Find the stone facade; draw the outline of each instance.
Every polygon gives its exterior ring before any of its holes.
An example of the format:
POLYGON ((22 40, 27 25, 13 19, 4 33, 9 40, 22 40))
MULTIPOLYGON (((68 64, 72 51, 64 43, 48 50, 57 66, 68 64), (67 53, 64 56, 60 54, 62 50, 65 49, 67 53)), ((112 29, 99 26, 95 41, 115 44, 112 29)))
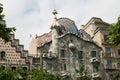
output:
POLYGON ((52 30, 48 33, 46 33, 40 36, 37 36, 33 42, 37 44, 33 45, 35 44, 32 43, 31 47, 30 45, 30 49, 32 49, 32 47, 34 47, 34 49, 38 49, 33 53, 40 56, 40 67, 47 70, 48 71, 54 74, 55 73, 59 73, 63 76, 68 78, 69 79, 70 77, 74 79, 78 76, 76 72, 77 68, 79 70, 83 65, 85 69, 88 69, 88 73, 90 74, 93 79, 103 78, 102 76, 104 75, 103 66, 101 62, 101 57, 100 59, 101 54, 101 50, 102 50, 99 46, 92 42, 90 36, 83 30, 78 30, 74 22, 74 21, 71 20, 67 18, 61 18, 57 19, 56 16, 55 16, 52 24, 50 28, 52 30))

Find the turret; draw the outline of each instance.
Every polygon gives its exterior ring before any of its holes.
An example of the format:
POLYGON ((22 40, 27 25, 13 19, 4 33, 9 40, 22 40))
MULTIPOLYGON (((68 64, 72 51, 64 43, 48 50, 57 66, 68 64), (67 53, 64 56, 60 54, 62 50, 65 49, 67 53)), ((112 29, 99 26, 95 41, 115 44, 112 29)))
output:
POLYGON ((57 55, 58 53, 58 35, 59 23, 57 21, 57 16, 56 18, 57 11, 55 10, 52 12, 54 16, 54 18, 53 22, 51 26, 52 38, 52 44, 49 51, 52 52, 52 53, 57 55))

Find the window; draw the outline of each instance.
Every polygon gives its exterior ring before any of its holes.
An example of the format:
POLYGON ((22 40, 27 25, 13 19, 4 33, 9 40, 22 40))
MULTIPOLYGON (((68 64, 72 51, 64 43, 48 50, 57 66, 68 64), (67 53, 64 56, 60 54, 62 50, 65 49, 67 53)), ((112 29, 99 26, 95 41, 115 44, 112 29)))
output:
POLYGON ((3 52, 0 52, 0 59, 5 60, 5 51, 1 51, 3 52))
POLYGON ((66 64, 65 63, 61 63, 61 71, 66 71, 67 69, 66 64))
POLYGON ((64 58, 65 56, 65 50, 63 49, 61 50, 60 51, 60 57, 64 58))
POLYGON ((120 55, 120 49, 118 49, 118 55, 120 55))
POLYGON ((108 35, 104 35, 104 41, 105 43, 108 39, 108 35))
POLYGON ((52 70, 52 65, 53 64, 49 63, 47 65, 47 70, 52 70))
POLYGON ((98 72, 99 70, 98 66, 93 66, 93 72, 98 72))
POLYGON ((96 51, 91 51, 91 57, 96 57, 96 51))
POLYGON ((112 67, 112 59, 108 59, 107 62, 107 67, 111 69, 112 67))
POLYGON ((109 47, 105 47, 105 53, 111 53, 111 48, 109 47))
POLYGON ((79 51, 78 53, 78 57, 79 59, 83 59, 83 51, 79 51))

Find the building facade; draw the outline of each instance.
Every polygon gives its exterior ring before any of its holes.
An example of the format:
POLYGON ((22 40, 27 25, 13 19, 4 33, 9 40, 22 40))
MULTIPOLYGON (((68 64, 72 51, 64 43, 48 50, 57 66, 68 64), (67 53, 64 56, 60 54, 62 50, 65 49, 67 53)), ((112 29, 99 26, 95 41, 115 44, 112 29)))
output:
POLYGON ((91 18, 85 25, 82 25, 82 29, 89 34, 94 42, 102 48, 102 52, 101 57, 103 65, 104 63, 104 68, 106 79, 106 80, 110 80, 113 75, 113 74, 115 71, 119 71, 120 69, 120 62, 119 64, 120 58, 120 49, 114 46, 108 42, 108 36, 109 32, 108 28, 110 27, 110 24, 105 22, 101 19, 96 17, 91 18))
POLYGON ((33 41, 33 42, 30 47, 31 51, 31 55, 33 50, 37 50, 32 54, 40 55, 40 64, 41 68, 45 69, 50 72, 54 74, 56 73, 60 73, 63 76, 69 79, 70 77, 75 80, 78 75, 77 76, 76 70, 78 70, 82 67, 84 66, 85 69, 88 69, 88 72, 92 78, 96 80, 103 79, 103 77, 102 77, 104 74, 103 67, 100 56, 101 52, 101 48, 99 46, 92 42, 90 36, 83 30, 78 30, 74 22, 74 21, 71 20, 67 18, 61 18, 57 19, 56 14, 58 12, 54 11, 53 13, 54 15, 54 19, 52 24, 50 28, 52 30, 48 33, 46 33, 40 36, 37 36, 33 41))

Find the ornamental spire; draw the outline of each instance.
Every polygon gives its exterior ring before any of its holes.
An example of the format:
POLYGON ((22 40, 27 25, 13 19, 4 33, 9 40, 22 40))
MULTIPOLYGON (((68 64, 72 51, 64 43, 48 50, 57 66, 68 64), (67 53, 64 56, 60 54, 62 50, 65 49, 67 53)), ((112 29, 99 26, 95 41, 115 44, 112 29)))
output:
POLYGON ((54 15, 54 19, 52 25, 51 24, 51 29, 59 26, 59 22, 58 24, 56 15, 58 14, 55 8, 54 11, 51 13, 54 15))
POLYGON ((57 19, 56 15, 59 13, 57 12, 55 8, 54 11, 51 13, 53 14, 55 19, 57 19))

